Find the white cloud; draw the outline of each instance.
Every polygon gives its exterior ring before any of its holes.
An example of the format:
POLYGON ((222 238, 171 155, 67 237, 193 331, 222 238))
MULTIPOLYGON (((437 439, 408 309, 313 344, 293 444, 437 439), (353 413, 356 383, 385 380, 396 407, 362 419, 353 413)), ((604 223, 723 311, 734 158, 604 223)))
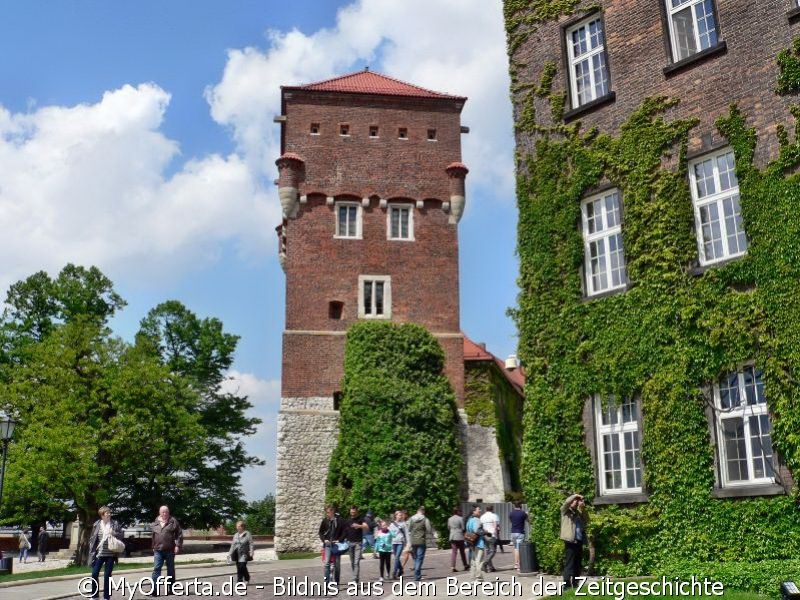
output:
POLYGON ((471 172, 468 181, 490 193, 490 198, 514 199, 511 112, 503 14, 500 0, 407 0, 403 2, 386 2, 382 0, 361 0, 339 10, 335 27, 306 35, 296 30, 269 33, 270 47, 264 51, 253 47, 230 51, 222 80, 206 90, 212 116, 218 123, 231 127, 240 151, 248 164, 266 166, 268 175, 274 177, 274 161, 279 154, 279 128, 271 119, 280 109, 280 86, 307 83, 342 74, 369 65, 375 70, 426 88, 469 97, 461 119, 472 129, 463 139, 463 157, 471 172))
POLYGON ((153 83, 107 91, 97 103, 69 107, 49 106, 14 115, 0 106, 0 222, 9 223, 0 242, 0 260, 4 265, 2 287, 37 270, 57 271, 67 262, 97 266, 117 273, 152 278, 186 267, 198 268, 215 259, 221 245, 231 240, 243 251, 264 252, 271 228, 263 226, 279 220, 277 203, 269 202, 256 177, 238 156, 211 155, 184 163, 173 175, 166 175, 173 160, 180 158, 178 144, 159 131, 170 100, 169 94, 153 83))
POLYGON ((251 373, 243 373, 233 370, 228 373, 228 378, 223 385, 223 391, 248 396, 253 408, 248 412, 248 416, 261 418, 262 422, 258 427, 256 434, 245 438, 245 446, 248 453, 265 460, 264 466, 246 468, 242 474, 242 485, 244 496, 250 501, 263 499, 267 493, 274 493, 275 489, 277 439, 276 427, 280 399, 280 380, 264 380, 251 373))

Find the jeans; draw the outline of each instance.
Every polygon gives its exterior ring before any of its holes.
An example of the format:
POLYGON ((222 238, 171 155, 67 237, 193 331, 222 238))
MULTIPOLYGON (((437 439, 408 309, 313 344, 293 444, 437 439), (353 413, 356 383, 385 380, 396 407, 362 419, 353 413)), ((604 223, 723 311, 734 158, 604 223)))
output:
POLYGON ((96 557, 92 569, 91 577, 93 582, 91 590, 92 594, 92 598, 99 598, 99 585, 98 578, 101 567, 105 565, 103 577, 103 598, 108 600, 111 592, 109 580, 114 566, 114 556, 105 556, 101 557, 96 557))
POLYGON ((20 549, 20 553, 19 556, 20 562, 26 562, 29 553, 29 549, 27 547, 25 548, 20 549))
MULTIPOLYGON (((326 543, 323 553, 324 571, 324 580, 326 584, 330 582, 330 576, 332 557, 330 544, 326 543)), ((333 556, 334 582, 338 585, 340 581, 341 559, 341 555, 337 555, 333 556)))
POLYGON ((154 585, 159 577, 161 577, 162 566, 166 563, 168 581, 166 586, 167 594, 171 594, 171 587, 175 580, 175 567, 174 563, 175 559, 175 555, 173 551, 158 550, 154 550, 154 568, 152 576, 154 585))
POLYGON ((494 536, 490 536, 486 535, 484 539, 486 545, 485 564, 487 571, 490 569, 494 570, 492 560, 496 552, 497 538, 494 536))
POLYGON ((414 577, 415 581, 419 581, 421 578, 421 571, 426 551, 426 544, 413 544, 412 547, 412 555, 414 558, 414 577))
POLYGON ((348 551, 350 559, 353 576, 355 581, 358 582, 360 574, 360 564, 362 553, 362 544, 357 542, 351 542, 348 551))
POLYGON ((374 554, 375 552, 375 539, 374 534, 370 532, 368 533, 363 533, 364 547, 369 546, 374 554))
POLYGON ((403 574, 403 570, 401 562, 404 545, 405 544, 400 543, 392 545, 392 549, 395 557, 394 567, 392 575, 396 578, 403 574))

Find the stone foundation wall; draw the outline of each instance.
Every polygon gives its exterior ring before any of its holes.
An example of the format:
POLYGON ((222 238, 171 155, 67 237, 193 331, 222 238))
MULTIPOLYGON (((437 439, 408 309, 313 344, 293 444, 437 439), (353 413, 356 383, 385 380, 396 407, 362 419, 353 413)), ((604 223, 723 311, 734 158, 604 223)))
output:
POLYGON ((466 493, 465 500, 474 500, 480 498, 487 502, 500 502, 504 501, 509 479, 501 460, 495 429, 477 424, 471 425, 467 423, 467 416, 465 410, 459 410, 461 433, 464 451, 464 459, 466 466, 466 485, 462 487, 462 493, 466 493))
POLYGON ((324 515, 325 489, 330 458, 337 443, 339 430, 339 412, 333 410, 333 397, 311 397, 307 398, 282 398, 277 425, 276 506, 276 517, 274 546, 277 553, 319 550, 318 527, 324 515))
MULTIPOLYGON (((339 431, 339 412, 333 410, 333 398, 314 397, 310 398, 282 398, 277 427, 278 446, 277 453, 275 550, 279 553, 313 551, 319 550, 318 526, 324 515, 325 489, 330 458, 337 443, 339 431)), ((460 423, 459 428, 465 455, 464 479, 461 488, 462 500, 474 500, 479 497, 488 502, 503 502, 508 480, 500 457, 494 427, 467 424, 466 413, 459 409, 460 423)))

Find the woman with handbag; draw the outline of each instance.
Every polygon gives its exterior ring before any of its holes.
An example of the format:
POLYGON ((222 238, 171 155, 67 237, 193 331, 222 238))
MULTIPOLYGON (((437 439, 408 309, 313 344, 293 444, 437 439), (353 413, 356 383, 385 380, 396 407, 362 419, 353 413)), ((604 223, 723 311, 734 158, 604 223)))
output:
POLYGON ((97 511, 100 518, 94 523, 89 540, 89 563, 92 567, 92 578, 93 582, 91 598, 99 598, 99 587, 98 578, 101 567, 104 567, 103 584, 103 600, 109 600, 111 592, 109 582, 114 565, 117 561, 117 556, 124 551, 124 541, 122 529, 117 521, 111 519, 111 509, 107 506, 103 506, 97 511))
POLYGON ((29 551, 31 548, 31 539, 29 531, 27 529, 19 534, 19 561, 26 564, 29 551))
POLYGON ((250 578, 247 566, 247 562, 253 559, 252 535, 246 529, 246 524, 242 521, 236 522, 236 529, 228 555, 229 562, 235 562, 237 567, 237 582, 249 582, 250 578))

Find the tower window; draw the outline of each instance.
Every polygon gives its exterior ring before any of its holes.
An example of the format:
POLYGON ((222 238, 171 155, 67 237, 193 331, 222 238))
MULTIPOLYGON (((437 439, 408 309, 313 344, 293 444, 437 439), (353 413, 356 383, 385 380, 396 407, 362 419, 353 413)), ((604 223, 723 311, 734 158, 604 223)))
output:
POLYGON ((388 213, 388 238, 392 240, 414 240, 413 229, 413 213, 412 206, 407 204, 401 204, 399 205, 390 205, 388 213))
POLYGON ((360 239, 362 227, 361 220, 361 204, 354 202, 337 202, 335 206, 336 222, 335 238, 347 238, 360 239))
POLYGON ((391 319, 391 276, 369 275, 363 275, 359 277, 359 318, 376 319, 391 319))
POLYGON ((328 308, 329 318, 333 320, 342 320, 343 309, 344 303, 340 301, 330 301, 328 308))
POLYGON ((591 296, 609 290, 624 288, 628 281, 622 234, 622 215, 619 191, 614 189, 596 196, 592 196, 583 202, 581 206, 585 257, 585 270, 587 295, 591 296))
POLYGON ((380 137, 379 136, 379 129, 377 125, 371 125, 369 128, 369 137, 374 138, 380 137))
POLYGON ((435 128, 429 128, 427 131, 427 139, 430 141, 436 141, 437 139, 437 132, 435 128))
POLYGON ((311 123, 310 128, 310 134, 313 135, 319 135, 320 133, 320 124, 318 123, 311 123))
POLYGON ((401 139, 408 139, 408 131, 406 127, 400 127, 398 130, 398 138, 401 139))
POLYGON ((343 136, 349 136, 350 134, 350 128, 349 124, 343 123, 341 124, 340 125, 340 135, 343 136))

